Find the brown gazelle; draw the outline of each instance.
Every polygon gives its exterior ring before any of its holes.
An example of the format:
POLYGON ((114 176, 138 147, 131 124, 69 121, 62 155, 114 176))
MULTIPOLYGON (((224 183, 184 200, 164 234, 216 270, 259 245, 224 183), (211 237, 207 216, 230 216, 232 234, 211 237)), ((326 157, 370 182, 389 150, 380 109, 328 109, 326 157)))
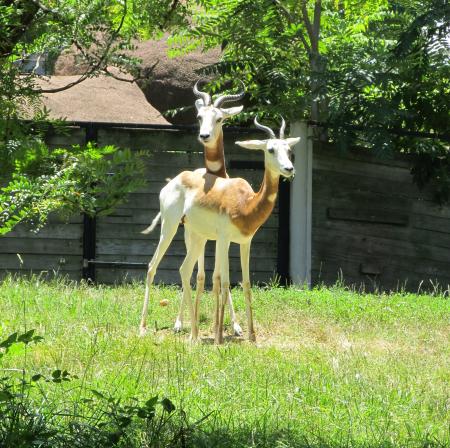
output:
MULTIPOLYGON (((206 92, 200 91, 198 87, 199 81, 197 81, 193 89, 194 94, 199 98, 195 101, 195 105, 200 126, 198 138, 204 147, 204 156, 205 168, 198 171, 212 173, 219 177, 227 178, 224 152, 223 131, 222 127, 225 120, 229 117, 237 114, 242 111, 242 106, 227 108, 222 107, 223 103, 237 101, 243 98, 245 94, 244 90, 237 94, 233 95, 222 95, 216 98, 213 103, 211 96, 206 92)), ((204 263, 204 249, 197 260, 197 275, 195 309, 195 314, 198 315, 200 299, 204 289, 205 276, 204 263)), ((232 300, 230 292, 228 292, 228 298, 230 317, 233 329, 235 335, 242 336, 242 330, 236 319, 232 300)), ((181 331, 183 326, 184 306, 184 300, 182 296, 180 305, 180 309, 173 329, 177 332, 181 331)), ((213 276, 213 290, 215 284, 219 285, 220 279, 219 269, 216 256, 216 261, 213 276)), ((189 235, 187 232, 185 236, 186 245, 189 245, 189 235)))
POLYGON ((248 149, 264 151, 265 163, 264 179, 258 192, 254 192, 249 184, 242 178, 222 178, 201 170, 183 172, 173 179, 160 192, 160 212, 152 223, 152 227, 161 219, 161 233, 159 243, 148 269, 144 303, 140 327, 141 333, 145 332, 150 289, 157 268, 175 234, 181 220, 183 220, 188 241, 186 257, 180 269, 183 291, 183 301, 188 304, 191 318, 191 340, 198 340, 198 316, 192 303, 190 280, 195 263, 204 249, 207 240, 216 240, 216 255, 220 276, 220 287, 216 284, 213 290, 216 300, 215 327, 215 343, 223 343, 223 319, 225 303, 228 299, 229 283, 229 268, 228 253, 230 242, 240 243, 241 264, 243 279, 242 285, 246 302, 248 327, 248 337, 252 342, 256 339, 252 314, 249 266, 251 241, 258 228, 266 221, 273 209, 278 190, 279 176, 292 177, 295 170, 289 157, 292 148, 300 138, 284 138, 285 125, 284 120, 280 131, 280 138, 276 138, 272 130, 259 124, 255 117, 255 125, 269 134, 270 139, 235 142, 240 146, 248 149))

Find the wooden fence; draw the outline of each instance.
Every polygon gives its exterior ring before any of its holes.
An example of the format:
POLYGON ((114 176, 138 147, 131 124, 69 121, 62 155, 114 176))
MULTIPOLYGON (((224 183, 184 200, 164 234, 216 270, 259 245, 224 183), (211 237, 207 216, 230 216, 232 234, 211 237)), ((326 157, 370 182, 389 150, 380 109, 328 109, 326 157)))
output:
MULTIPOLYGON (((341 153, 331 146, 314 144, 312 169, 311 278, 313 285, 320 283, 332 284, 341 278, 346 284, 363 285, 367 289, 406 289, 416 291, 420 288, 432 289, 434 284, 446 289, 450 283, 450 207, 439 207, 433 200, 429 188, 421 191, 413 184, 407 159, 380 160, 365 150, 353 150, 341 153)), ((94 140, 100 145, 112 144, 122 147, 149 150, 146 187, 129 195, 129 199, 111 215, 91 220, 81 216, 73 217, 67 225, 53 218, 49 224, 36 235, 23 225, 0 239, 0 276, 10 273, 63 274, 74 280, 88 277, 100 282, 110 283, 144 278, 146 265, 153 254, 159 237, 159 229, 146 237, 139 232, 151 223, 159 208, 158 194, 168 178, 184 170, 203 166, 202 146, 196 141, 196 129, 166 126, 140 127, 100 124, 82 124, 71 128, 70 135, 50 135, 48 141, 52 147, 62 147, 94 140)), ((281 182, 277 206, 269 220, 255 236, 251 256, 252 282, 268 282, 278 275, 283 279, 289 276, 289 235, 297 230, 289 227, 289 183, 281 182)), ((262 179, 263 171, 262 154, 245 150, 234 145, 234 141, 257 136, 244 129, 226 129, 226 159, 230 175, 245 177, 256 190, 262 179)), ((181 226, 160 267, 155 281, 179 284, 179 268, 185 253, 183 231, 181 226)), ((230 251, 231 282, 235 284, 241 280, 238 246, 232 245, 230 251)), ((207 278, 213 269, 214 244, 208 241, 206 256, 207 278)))
POLYGON ((379 159, 369 152, 357 149, 340 154, 334 147, 316 144, 314 148, 312 203, 312 280, 314 284, 322 282, 329 284, 341 278, 348 284, 364 285, 366 289, 380 288, 390 290, 407 290, 432 289, 437 285, 445 290, 450 286, 450 206, 441 207, 434 202, 430 187, 420 191, 413 183, 408 158, 379 159))
MULTIPOLYGON (((50 136, 48 142, 51 147, 65 146, 83 143, 87 140, 94 140, 101 146, 111 144, 121 147, 148 151, 147 166, 147 186, 129 195, 128 200, 108 216, 102 216, 92 220, 75 216, 68 225, 53 219, 39 234, 34 234, 25 226, 20 226, 13 232, 0 239, 0 263, 3 273, 7 270, 12 273, 44 271, 48 277, 57 272, 79 281, 83 275, 104 283, 111 283, 144 278, 147 264, 153 254, 159 239, 159 228, 149 235, 139 233, 149 224, 159 211, 159 192, 166 183, 166 178, 172 178, 183 170, 203 167, 203 149, 196 139, 196 130, 164 126, 140 128, 96 124, 84 127, 74 127, 69 136, 50 136)), ((279 250, 278 222, 279 218, 278 205, 269 219, 255 236, 252 246, 251 260, 253 268, 251 273, 253 282, 268 282, 278 274, 283 263, 278 260, 279 250)), ((243 177, 257 190, 263 177, 263 154, 242 149, 234 145, 234 141, 252 137, 248 130, 232 129, 226 132, 226 158, 230 175, 243 177)), ((155 282, 179 283, 179 269, 185 254, 184 231, 181 225, 157 273, 155 282)), ((239 247, 233 243, 230 248, 230 280, 236 285, 241 279, 239 247)), ((207 278, 211 278, 214 260, 214 243, 208 241, 206 251, 206 268, 207 278)))

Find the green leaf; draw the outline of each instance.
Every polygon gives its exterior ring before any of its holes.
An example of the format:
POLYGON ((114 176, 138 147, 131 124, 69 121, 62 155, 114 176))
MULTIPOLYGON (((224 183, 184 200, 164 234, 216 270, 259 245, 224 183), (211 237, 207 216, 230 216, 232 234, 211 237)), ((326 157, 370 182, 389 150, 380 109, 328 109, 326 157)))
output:
POLYGON ((33 340, 33 336, 35 331, 33 328, 25 333, 21 334, 17 339, 18 342, 23 342, 24 344, 28 344, 33 340))
POLYGON ((104 396, 101 392, 100 392, 94 389, 91 389, 91 391, 96 397, 101 399, 106 400, 105 394, 104 396))
POLYGON ((8 336, 8 338, 1 342, 0 345, 1 348, 8 348, 17 341, 17 339, 18 333, 16 332, 8 336))
POLYGON ((173 403, 170 399, 166 398, 164 398, 160 403, 163 407, 166 412, 171 413, 176 409, 175 405, 173 403))
POLYGON ((9 401, 13 398, 13 395, 9 392, 5 390, 0 390, 0 402, 4 402, 9 401))
POLYGON ((145 407, 149 409, 154 409, 156 405, 158 402, 158 396, 154 396, 145 402, 145 407))

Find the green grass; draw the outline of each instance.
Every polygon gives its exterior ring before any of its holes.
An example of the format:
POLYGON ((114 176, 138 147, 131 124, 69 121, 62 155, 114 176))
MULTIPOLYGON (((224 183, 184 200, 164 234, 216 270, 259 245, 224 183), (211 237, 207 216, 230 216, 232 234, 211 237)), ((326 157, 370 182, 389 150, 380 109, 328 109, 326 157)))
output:
MULTIPOLYGON (((210 414, 190 440, 191 446, 218 447, 402 447, 449 446, 450 304, 445 294, 417 295, 404 293, 371 295, 358 293, 342 288, 320 288, 312 290, 273 288, 253 290, 257 343, 252 344, 241 338, 229 338, 222 347, 212 346, 213 297, 205 294, 201 310, 201 344, 190 345, 187 332, 176 336, 171 331, 180 297, 179 288, 160 287, 153 290, 149 321, 150 333, 144 338, 139 338, 137 332, 143 296, 143 284, 115 287, 78 285, 61 281, 51 283, 8 279, 0 285, 0 341, 13 332, 34 328, 45 341, 26 350, 20 344, 0 361, 0 369, 25 367, 31 372, 49 373, 56 368, 65 369, 80 378, 55 389, 51 383, 41 383, 50 403, 79 400, 81 386, 106 392, 124 400, 134 397, 145 399, 156 395, 169 397, 191 422, 210 414), (159 307, 162 298, 170 300, 169 307, 159 307)), ((233 295, 239 319, 245 331, 245 303, 240 289, 234 289, 233 295)), ((137 438, 132 446, 142 446, 137 438)))

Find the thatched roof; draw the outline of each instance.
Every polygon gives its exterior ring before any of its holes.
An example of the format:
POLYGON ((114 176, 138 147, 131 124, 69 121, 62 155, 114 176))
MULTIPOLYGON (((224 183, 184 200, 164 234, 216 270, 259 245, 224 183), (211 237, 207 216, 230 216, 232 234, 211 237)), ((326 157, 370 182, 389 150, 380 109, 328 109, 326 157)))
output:
MULTIPOLYGON (((220 58, 220 49, 216 48, 205 52, 200 49, 171 59, 168 55, 168 49, 167 36, 159 40, 150 40, 137 43, 132 55, 142 60, 140 66, 144 79, 139 80, 138 83, 149 103, 155 108, 161 112, 182 107, 190 107, 190 109, 175 116, 166 118, 173 123, 196 123, 195 112, 193 108, 195 98, 192 92, 192 87, 199 78, 201 69, 218 62, 220 58)), ((65 75, 83 73, 86 68, 77 64, 76 52, 72 49, 60 55, 55 65, 55 75, 65 75)))
MULTIPOLYGON (((90 78, 62 92, 42 94, 42 102, 50 112, 50 118, 64 118, 70 121, 94 121, 124 123, 162 124, 168 124, 167 120, 153 107, 149 104, 140 88, 136 84, 117 80, 108 76, 101 76, 94 78, 90 78)), ((44 89, 58 88, 77 80, 80 76, 52 76, 39 79, 39 86, 44 89)))

